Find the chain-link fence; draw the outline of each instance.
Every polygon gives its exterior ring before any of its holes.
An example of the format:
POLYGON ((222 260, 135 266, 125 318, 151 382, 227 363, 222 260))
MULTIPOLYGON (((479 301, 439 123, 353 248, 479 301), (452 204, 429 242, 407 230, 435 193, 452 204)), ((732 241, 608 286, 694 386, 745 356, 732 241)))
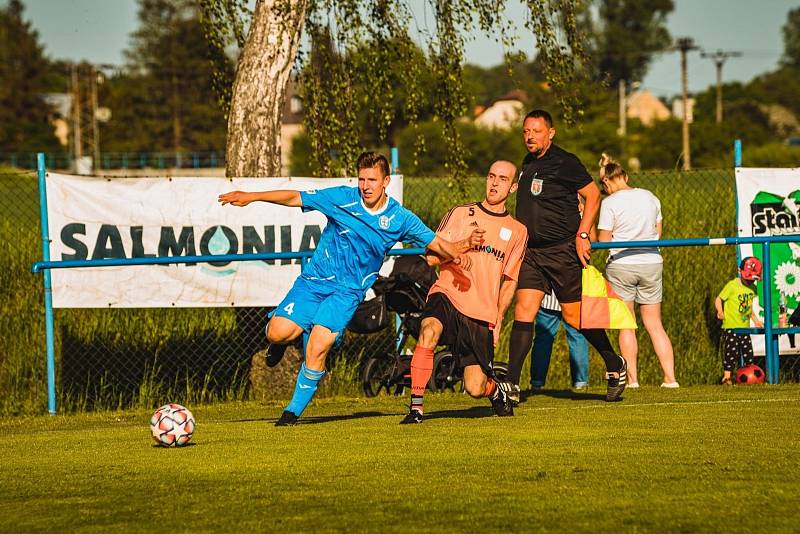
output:
MULTIPOLYGON (((264 364, 266 309, 259 308, 209 309, 55 309, 55 338, 59 408, 66 410, 153 404, 166 400, 205 401, 217 399, 286 398, 293 387, 299 353, 293 350, 280 366, 269 370, 264 364)), ((31 264, 41 258, 37 180, 34 172, 13 172, 0 170, 0 252, 3 299, 0 321, 0 413, 40 413, 46 405, 46 383, 42 277, 30 274, 31 264)), ((675 347, 676 374, 682 385, 713 383, 721 373, 720 328, 712 301, 726 281, 736 276, 736 253, 734 247, 665 248, 663 323, 675 347)), ((665 239, 711 236, 731 236, 736 234, 733 170, 699 170, 688 172, 644 172, 633 175, 630 184, 652 190, 662 201, 665 239)), ((467 191, 458 194, 447 178, 406 177, 404 188, 404 203, 433 228, 451 206, 468 198, 481 199, 485 181, 480 177, 470 178, 467 191)), ((343 345, 331 356, 332 373, 320 394, 358 393, 359 364, 367 356, 391 350, 395 339, 391 327, 369 336, 347 333, 343 345)), ((640 382, 658 384, 662 373, 644 328, 638 330, 640 382)), ((561 333, 555 344, 548 384, 569 384, 566 344, 561 333)), ((797 380, 800 369, 797 356, 781 356, 781 380, 797 380)), ((599 386, 603 375, 600 358, 592 358, 589 381, 599 386)), ((511 320, 507 320, 497 353, 498 359, 506 359, 511 320)), ((606 253, 594 253, 593 262, 602 269, 606 253)))
MULTIPOLYGON (((98 171, 105 170, 187 169, 216 168, 224 167, 224 153, 212 151, 194 152, 176 152, 103 152, 93 164, 98 171)), ((9 166, 13 168, 32 170, 37 168, 37 153, 20 153, 0 152, 0 166, 9 166)), ((75 164, 71 155, 65 152, 59 153, 47 153, 46 157, 49 167, 55 169, 73 169, 75 164)))

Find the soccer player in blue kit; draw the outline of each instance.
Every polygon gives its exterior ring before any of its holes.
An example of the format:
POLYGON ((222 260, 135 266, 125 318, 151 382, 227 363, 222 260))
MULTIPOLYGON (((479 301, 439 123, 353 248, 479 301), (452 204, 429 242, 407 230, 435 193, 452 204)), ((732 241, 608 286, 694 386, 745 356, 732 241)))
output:
POLYGON ((358 188, 343 186, 309 191, 281 190, 258 192, 233 191, 219 196, 219 203, 243 207, 256 200, 310 210, 318 210, 326 216, 328 221, 313 256, 273 314, 267 326, 267 339, 272 344, 286 344, 304 335, 305 359, 299 372, 292 400, 277 421, 276 426, 294 425, 315 394, 319 382, 325 374, 325 362, 328 352, 341 338, 355 310, 376 278, 386 253, 398 242, 410 242, 468 268, 469 258, 461 253, 483 242, 483 230, 478 228, 466 239, 453 243, 440 238, 415 215, 385 193, 390 180, 388 160, 382 154, 365 151, 357 160, 358 188))

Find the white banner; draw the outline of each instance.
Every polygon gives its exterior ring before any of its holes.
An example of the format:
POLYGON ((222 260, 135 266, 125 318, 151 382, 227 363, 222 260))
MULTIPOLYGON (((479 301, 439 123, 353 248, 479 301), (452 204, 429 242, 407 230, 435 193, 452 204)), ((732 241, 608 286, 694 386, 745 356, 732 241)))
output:
MULTIPOLYGON (((789 316, 800 303, 800 169, 746 168, 736 168, 736 175, 738 236, 799 235, 797 243, 772 243, 770 250, 771 273, 763 273, 763 277, 770 276, 772 284, 772 322, 775 327, 779 326, 779 302, 784 300, 789 316)), ((739 247, 739 259, 753 255, 763 261, 762 246, 746 244, 739 247)), ((757 314, 764 321, 763 298, 763 283, 758 283, 757 288, 758 297, 753 306, 757 314)), ((781 354, 800 352, 790 347, 788 336, 780 336, 779 343, 781 354)), ((764 336, 752 336, 755 353, 764 355, 764 336)))
MULTIPOLYGON (((180 256, 212 254, 303 251, 315 248, 327 219, 317 211, 304 213, 299 209, 258 202, 245 207, 221 206, 217 201, 219 194, 233 190, 254 191, 282 189, 307 190, 344 185, 357 186, 356 178, 239 178, 235 179, 176 177, 138 178, 100 178, 49 173, 47 177, 47 198, 52 260, 180 256)), ((57 308, 276 306, 300 272, 299 259, 188 265, 155 265, 59 269, 52 270, 53 304, 57 308)), ((392 176, 388 193, 402 203, 403 176, 392 176)), ((387 261, 382 274, 391 269, 387 261)))

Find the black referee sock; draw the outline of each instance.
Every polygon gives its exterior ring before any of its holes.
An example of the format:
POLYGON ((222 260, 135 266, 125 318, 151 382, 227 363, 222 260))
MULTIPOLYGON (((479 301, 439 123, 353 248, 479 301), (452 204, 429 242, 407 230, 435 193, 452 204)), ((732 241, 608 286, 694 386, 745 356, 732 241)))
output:
POLYGON ((534 323, 514 320, 512 328, 509 347, 509 371, 507 377, 507 381, 519 386, 522 367, 527 356, 531 349, 534 336, 534 323))
POLYGON ((604 329, 580 329, 581 333, 585 338, 599 353, 603 359, 608 372, 619 372, 622 368, 622 358, 615 353, 608 337, 604 329))

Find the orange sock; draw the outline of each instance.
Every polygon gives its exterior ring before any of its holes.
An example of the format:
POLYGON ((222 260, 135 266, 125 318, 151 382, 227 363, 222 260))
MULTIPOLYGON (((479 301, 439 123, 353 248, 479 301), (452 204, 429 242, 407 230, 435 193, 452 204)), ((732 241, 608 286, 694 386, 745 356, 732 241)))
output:
POLYGON ((411 362, 411 389, 412 395, 423 397, 424 392, 432 374, 434 355, 433 349, 421 347, 417 345, 414 350, 411 362))
POLYGON ((483 396, 486 397, 492 397, 495 393, 497 388, 497 384, 495 380, 490 377, 487 381, 483 396))

